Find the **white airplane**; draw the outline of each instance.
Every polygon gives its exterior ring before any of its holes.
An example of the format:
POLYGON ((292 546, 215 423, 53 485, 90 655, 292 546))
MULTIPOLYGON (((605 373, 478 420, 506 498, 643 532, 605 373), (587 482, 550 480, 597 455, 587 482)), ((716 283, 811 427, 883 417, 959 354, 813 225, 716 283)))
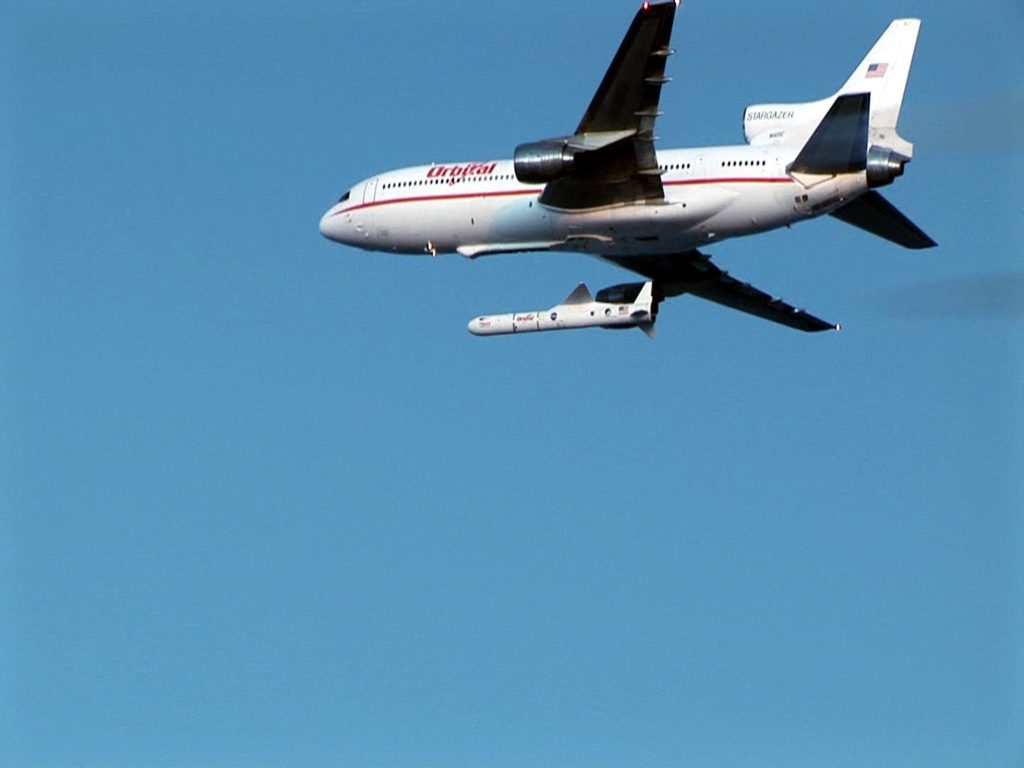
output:
POLYGON ((665 73, 677 0, 664 3, 643 3, 574 134, 520 145, 511 160, 488 160, 427 165, 386 172, 356 184, 322 218, 319 231, 330 240, 368 250, 408 254, 458 253, 466 257, 534 251, 574 251, 598 256, 642 275, 646 282, 617 285, 598 293, 597 302, 574 291, 565 304, 542 313, 550 322, 514 322, 515 313, 501 319, 482 317, 469 322, 471 332, 482 334, 587 327, 637 327, 650 332, 661 299, 687 293, 803 331, 839 328, 734 278, 713 264, 700 249, 720 241, 783 227, 827 214, 910 249, 932 247, 936 243, 875 190, 902 175, 914 147, 897 133, 897 123, 920 27, 919 19, 895 19, 839 91, 825 99, 805 103, 752 105, 743 113, 746 145, 656 150, 654 130, 665 73), (567 314, 564 308, 583 305, 586 311, 567 314))

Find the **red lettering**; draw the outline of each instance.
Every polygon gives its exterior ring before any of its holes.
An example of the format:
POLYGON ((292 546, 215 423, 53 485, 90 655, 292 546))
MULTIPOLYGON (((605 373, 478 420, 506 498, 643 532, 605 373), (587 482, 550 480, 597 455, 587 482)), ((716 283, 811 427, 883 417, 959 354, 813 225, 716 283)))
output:
POLYGON ((431 166, 427 172, 427 178, 452 178, 487 175, 492 175, 496 170, 497 162, 488 163, 476 162, 465 165, 443 166, 444 165, 431 166))

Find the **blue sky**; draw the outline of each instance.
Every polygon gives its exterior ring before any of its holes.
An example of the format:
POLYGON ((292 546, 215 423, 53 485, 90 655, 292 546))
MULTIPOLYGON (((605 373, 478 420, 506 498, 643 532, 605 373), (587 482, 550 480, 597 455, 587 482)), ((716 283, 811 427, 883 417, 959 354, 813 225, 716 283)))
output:
POLYGON ((918 146, 914 163, 886 194, 942 246, 910 253, 830 219, 715 247, 718 265, 845 328, 841 334, 804 335, 685 297, 663 305, 657 337, 598 331, 480 340, 464 330, 473 315, 554 304, 582 279, 594 289, 629 278, 626 272, 577 254, 420 259, 354 252, 320 238, 318 216, 351 184, 380 170, 426 162, 508 157, 517 143, 566 133, 577 123, 635 10, 633 2, 391 3, 8 2, 0 10, 0 765, 57 767, 589 768, 687 766, 1018 766, 1024 757, 1024 354, 1022 123, 1024 116, 1024 15, 1016 2, 835 4, 686 2, 678 15, 659 131, 663 147, 739 142, 745 104, 822 98, 842 83, 892 17, 917 14, 925 20, 900 128, 918 146))

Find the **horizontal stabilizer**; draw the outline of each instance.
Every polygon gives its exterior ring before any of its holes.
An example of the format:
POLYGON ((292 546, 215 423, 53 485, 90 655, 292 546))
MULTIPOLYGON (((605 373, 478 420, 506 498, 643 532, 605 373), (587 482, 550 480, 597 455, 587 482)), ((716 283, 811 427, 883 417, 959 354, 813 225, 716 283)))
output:
POLYGON ((933 247, 938 244, 906 217, 878 192, 870 191, 830 214, 836 218, 890 241, 911 249, 923 249, 933 247))
POLYGON ((869 92, 839 96, 820 123, 788 170, 792 172, 829 175, 863 171, 867 164, 868 133, 871 98, 869 92))

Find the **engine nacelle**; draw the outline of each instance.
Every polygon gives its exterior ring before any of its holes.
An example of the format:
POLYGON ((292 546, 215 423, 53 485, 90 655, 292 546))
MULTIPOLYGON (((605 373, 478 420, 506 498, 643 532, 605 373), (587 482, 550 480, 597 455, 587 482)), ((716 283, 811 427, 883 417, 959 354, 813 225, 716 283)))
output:
POLYGON ((892 150, 874 145, 868 149, 866 166, 868 186, 872 188, 888 185, 904 173, 904 167, 909 158, 892 150))
POLYGON ((522 144, 516 148, 514 155, 514 168, 517 179, 521 182, 532 184, 543 184, 562 177, 569 173, 574 164, 575 152, 569 146, 569 138, 558 138, 522 144))

